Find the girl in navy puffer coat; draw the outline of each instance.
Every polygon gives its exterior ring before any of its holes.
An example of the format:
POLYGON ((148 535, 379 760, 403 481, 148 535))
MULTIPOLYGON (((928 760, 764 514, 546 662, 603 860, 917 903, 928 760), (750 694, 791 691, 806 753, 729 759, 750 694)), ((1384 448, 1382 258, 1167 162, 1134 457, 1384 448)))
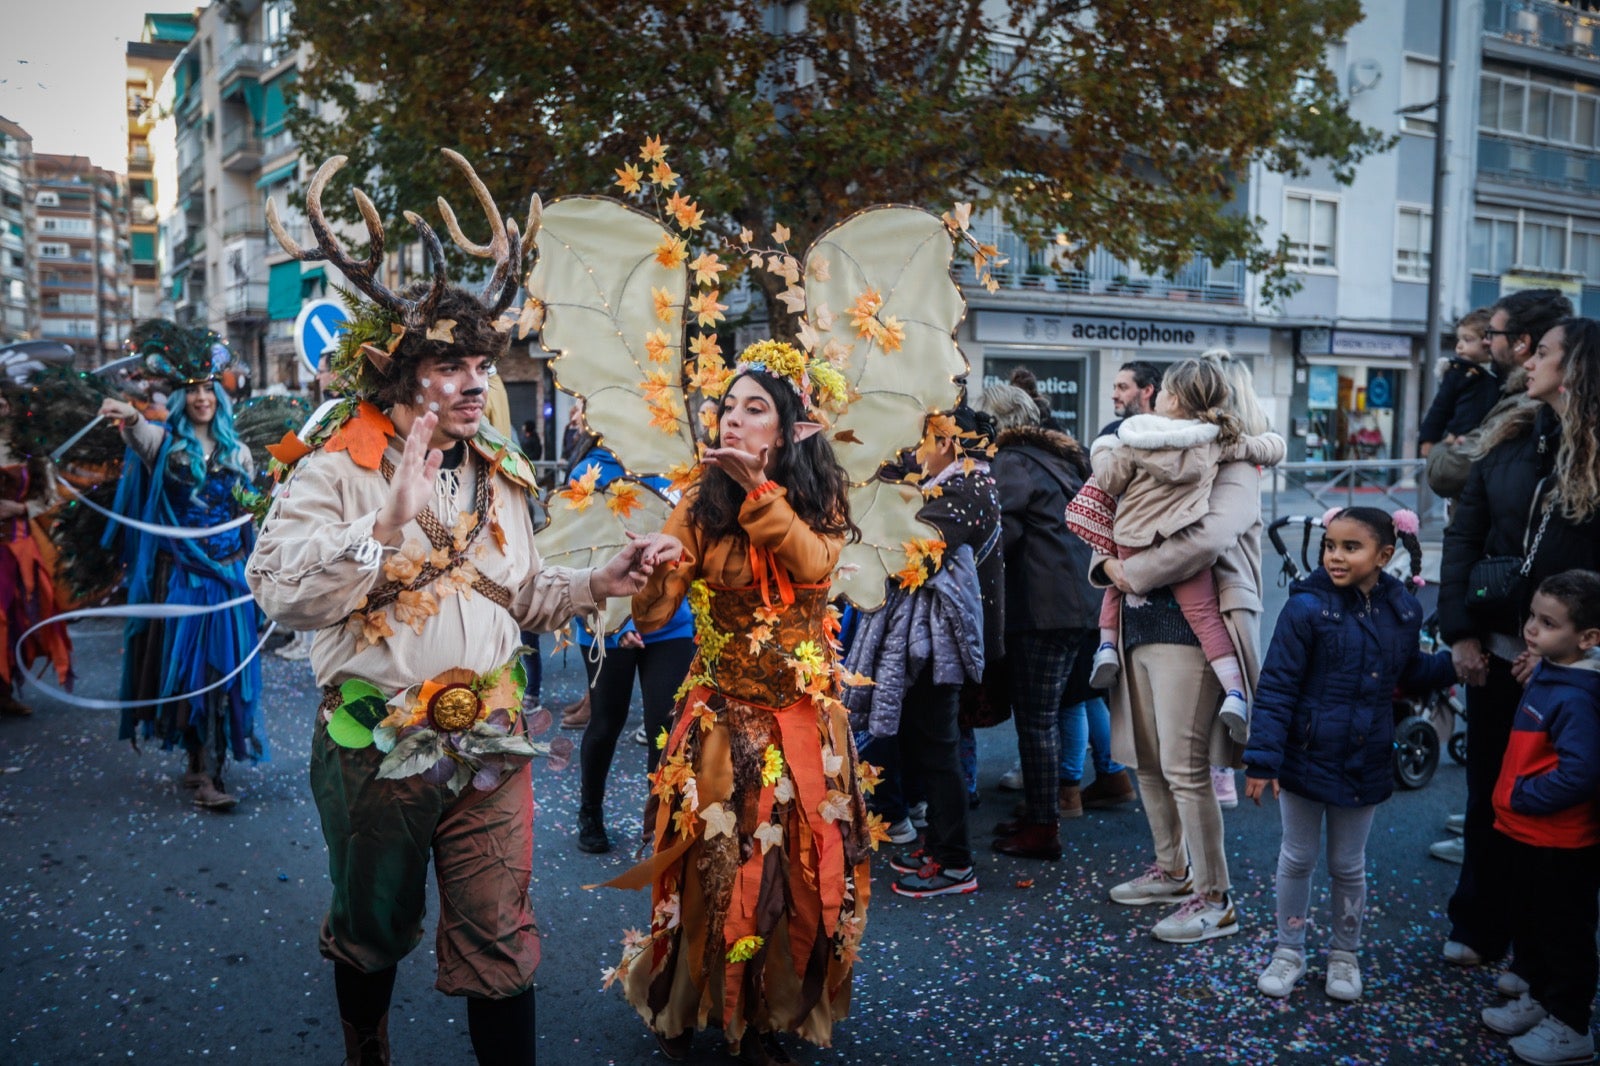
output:
POLYGON ((1456 680, 1448 650, 1425 656, 1418 645, 1423 612, 1407 586, 1384 570, 1399 539, 1409 549, 1414 580, 1421 563, 1415 515, 1362 507, 1333 512, 1326 518, 1321 567, 1295 585, 1278 621, 1261 673, 1246 753, 1247 795, 1258 803, 1268 784, 1280 801, 1283 832, 1277 875, 1278 946, 1257 986, 1266 994, 1286 997, 1305 971, 1305 929, 1312 877, 1324 821, 1335 920, 1325 988, 1331 998, 1353 1000, 1361 994, 1361 978, 1356 960, 1365 894, 1365 844, 1377 805, 1393 792, 1393 695, 1396 688, 1425 692, 1456 680))

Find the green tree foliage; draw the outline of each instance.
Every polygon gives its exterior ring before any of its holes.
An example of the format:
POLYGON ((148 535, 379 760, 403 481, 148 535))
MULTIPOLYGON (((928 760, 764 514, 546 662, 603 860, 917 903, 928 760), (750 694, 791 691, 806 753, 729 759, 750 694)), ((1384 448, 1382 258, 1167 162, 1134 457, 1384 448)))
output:
MULTIPOLYGON (((1290 175, 1321 164, 1347 182, 1358 160, 1391 142, 1351 118, 1323 52, 1362 16, 1359 0, 810 0, 806 3, 705 0, 384 0, 318 0, 296 6, 295 32, 316 54, 300 80, 305 94, 337 105, 321 118, 297 111, 291 125, 311 159, 346 153, 387 219, 427 204, 442 189, 459 210, 470 204, 469 191, 436 150, 452 146, 468 157, 512 218, 530 193, 616 192, 614 172, 648 136, 659 136, 706 217, 711 240, 789 225, 796 249, 859 206, 890 201, 940 208, 958 199, 1001 207, 1011 225, 1037 244, 1057 238, 1173 270, 1198 252, 1216 261, 1239 257, 1283 291, 1281 252, 1261 243, 1261 224, 1235 198, 1249 163, 1258 159, 1290 175)), ((329 206, 354 219, 349 199, 335 191, 329 206)), ((468 233, 484 230, 468 210, 468 233)))

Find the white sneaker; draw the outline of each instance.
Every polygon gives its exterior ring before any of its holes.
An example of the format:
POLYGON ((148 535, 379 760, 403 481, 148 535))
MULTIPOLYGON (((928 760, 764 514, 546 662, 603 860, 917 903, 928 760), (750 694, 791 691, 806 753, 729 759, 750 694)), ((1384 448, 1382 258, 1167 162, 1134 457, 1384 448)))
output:
POLYGON ((1520 1060, 1540 1066, 1558 1066, 1591 1062, 1595 1054, 1595 1046, 1592 1035, 1587 1031, 1579 1033, 1553 1017, 1546 1017, 1528 1032, 1509 1041, 1510 1048, 1520 1060))
POLYGON ((1263 994, 1277 998, 1286 998, 1306 972, 1306 962, 1303 953, 1287 947, 1277 947, 1270 961, 1258 978, 1257 987, 1263 994))
POLYGON ((1156 864, 1152 864, 1141 874, 1110 889, 1109 897, 1114 902, 1131 906, 1141 906, 1158 903, 1170 903, 1181 902, 1193 893, 1192 883, 1187 870, 1181 879, 1172 878, 1156 864))
POLYGON ((1325 983, 1325 993, 1329 998, 1344 1002, 1352 1002, 1360 999, 1363 988, 1358 960, 1353 953, 1334 949, 1329 955, 1325 983))
POLYGON ((1236 780, 1234 771, 1227 767, 1211 767, 1211 783, 1220 807, 1225 810, 1235 809, 1238 805, 1238 797, 1236 780))
POLYGON ((1196 943, 1240 932, 1235 908, 1226 894, 1220 903, 1215 903, 1198 893, 1152 927, 1152 936, 1167 943, 1196 943))
POLYGON ((1024 789, 1024 777, 1022 768, 1018 766, 1009 771, 1000 778, 998 785, 1000 789, 1006 791, 1019 792, 1024 789))
POLYGON ((1530 992, 1530 984, 1511 970, 1506 970, 1499 975, 1496 981, 1496 989, 1501 995, 1514 999, 1530 992))
POLYGON ((1467 967, 1480 965, 1483 961, 1482 956, 1464 943, 1448 939, 1444 944, 1442 953, 1445 960, 1456 965, 1467 967))
POLYGON ((897 844, 903 844, 910 843, 916 840, 918 836, 918 832, 908 817, 889 825, 888 830, 890 842, 897 844))
POLYGON ((1249 731, 1249 705, 1242 693, 1236 690, 1230 690, 1226 695, 1218 713, 1234 742, 1240 744, 1247 743, 1249 731))
POLYGON ((911 806, 908 811, 908 817, 914 828, 919 830, 927 828, 927 803, 923 801, 911 806))
POLYGON ((1453 836, 1444 840, 1438 841, 1429 846, 1429 855, 1439 860, 1459 865, 1464 863, 1464 838, 1457 836, 1453 836))
POLYGON ((1463 813, 1458 813, 1449 815, 1446 822, 1446 828, 1449 833, 1460 835, 1464 834, 1465 820, 1467 816, 1463 813))
POLYGON ((1094 654, 1088 686, 1094 689, 1109 689, 1115 684, 1120 670, 1120 664, 1116 648, 1108 643, 1103 643, 1094 654))
POLYGON ((1528 1032, 1548 1017, 1548 1012, 1527 994, 1500 1005, 1484 1008, 1479 1015, 1487 1027, 1498 1033, 1514 1036, 1528 1032))

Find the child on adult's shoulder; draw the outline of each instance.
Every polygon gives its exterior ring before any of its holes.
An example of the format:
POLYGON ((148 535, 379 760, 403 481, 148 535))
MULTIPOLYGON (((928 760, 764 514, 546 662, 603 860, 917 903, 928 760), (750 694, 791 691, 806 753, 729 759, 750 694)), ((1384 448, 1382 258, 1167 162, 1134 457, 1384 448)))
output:
POLYGON ((1353 1002, 1363 989, 1357 956, 1365 901, 1365 846, 1376 809, 1393 792, 1393 694, 1396 687, 1425 693, 1455 681, 1449 650, 1424 655, 1418 644, 1423 613, 1411 589, 1422 566, 1416 515, 1406 510, 1392 516, 1377 508, 1357 507, 1328 512, 1319 569, 1292 586, 1290 598, 1279 617, 1257 686, 1246 764, 1246 795, 1259 805, 1268 785, 1279 800, 1283 830, 1276 880, 1278 936, 1276 950, 1257 982, 1262 993, 1287 997, 1306 971, 1305 939, 1311 884, 1325 822, 1334 922, 1324 990, 1331 998, 1353 1002), (1403 582, 1385 571, 1399 541, 1410 554, 1411 583, 1403 582))
POLYGON ((1523 636, 1533 662, 1494 791, 1495 830, 1507 837, 1516 905, 1512 916, 1513 988, 1527 986, 1519 997, 1480 1012, 1485 1026, 1512 1037, 1510 1048, 1523 1061, 1543 1064, 1591 1061, 1596 1050, 1589 1027, 1597 983, 1596 935, 1600 864, 1600 663, 1587 653, 1600 646, 1600 573, 1573 569, 1545 579, 1534 595, 1523 636))
POLYGON ((1501 380, 1495 375, 1489 352, 1488 334, 1491 311, 1485 307, 1465 314, 1457 323, 1455 354, 1441 362, 1436 372, 1437 385, 1434 397, 1418 428, 1419 453, 1426 458, 1434 445, 1441 442, 1451 444, 1476 429, 1500 397, 1501 380))

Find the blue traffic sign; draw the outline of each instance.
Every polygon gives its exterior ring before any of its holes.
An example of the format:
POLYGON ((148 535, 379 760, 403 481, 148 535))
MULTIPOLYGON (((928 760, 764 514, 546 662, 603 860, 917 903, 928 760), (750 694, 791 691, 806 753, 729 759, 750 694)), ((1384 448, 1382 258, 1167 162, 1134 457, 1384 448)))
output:
POLYGON ((344 305, 338 300, 324 298, 311 301, 303 305, 295 321, 293 334, 297 352, 312 374, 317 374, 319 360, 324 353, 335 347, 348 319, 344 305))

